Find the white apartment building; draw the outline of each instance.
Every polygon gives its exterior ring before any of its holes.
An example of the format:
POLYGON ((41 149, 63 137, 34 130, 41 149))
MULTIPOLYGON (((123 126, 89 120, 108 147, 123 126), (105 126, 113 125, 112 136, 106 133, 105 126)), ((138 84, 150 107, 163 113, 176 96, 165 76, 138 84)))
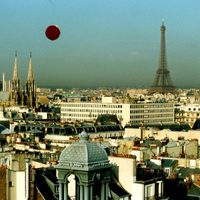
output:
POLYGON ((196 120, 196 119, 200 118, 200 104, 189 104, 185 105, 181 105, 179 108, 178 106, 179 112, 176 112, 175 120, 178 122, 182 122, 189 123, 189 125, 193 126, 196 120))
POLYGON ((137 180, 136 159, 135 157, 131 158, 123 157, 119 157, 109 156, 109 160, 113 165, 113 170, 123 188, 131 194, 131 200, 153 200, 158 198, 162 199, 164 192, 164 185, 163 180, 157 177, 152 178, 144 180, 137 180))
POLYGON ((180 110, 182 110, 186 112, 200 112, 200 104, 188 104, 186 105, 181 105, 180 110))
POLYGON ((134 104, 126 103, 111 103, 113 102, 107 100, 100 103, 84 102, 63 102, 60 104, 61 108, 61 122, 67 122, 72 121, 70 122, 78 121, 82 122, 89 121, 95 121, 99 115, 106 114, 112 114, 116 115, 121 122, 123 127, 127 124, 158 124, 156 123, 169 124, 174 123, 174 107, 173 103, 138 103, 134 104))

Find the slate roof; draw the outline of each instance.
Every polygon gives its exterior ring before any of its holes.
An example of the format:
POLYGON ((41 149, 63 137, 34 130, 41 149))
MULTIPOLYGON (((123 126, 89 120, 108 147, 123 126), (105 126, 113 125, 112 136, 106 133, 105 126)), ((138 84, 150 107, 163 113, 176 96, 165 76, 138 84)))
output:
POLYGON ((165 159, 163 159, 162 162, 162 166, 166 168, 167 167, 173 167, 179 162, 177 160, 165 159))
POLYGON ((200 169, 198 168, 190 168, 186 167, 188 168, 180 167, 178 171, 179 174, 179 178, 182 178, 189 177, 193 174, 200 174, 200 169))
POLYGON ((37 171, 36 169, 36 174, 35 181, 36 187, 39 192, 43 197, 46 200, 56 200, 56 197, 55 199, 54 194, 50 187, 48 185, 46 181, 45 182, 45 177, 43 175, 43 169, 38 169, 37 171))
POLYGON ((113 197, 113 199, 115 199, 114 196, 118 196, 117 197, 117 199, 125 198, 125 197, 129 199, 131 196, 131 194, 124 189, 119 181, 116 177, 112 171, 111 173, 111 179, 109 184, 109 188, 111 192, 111 194, 113 197), (113 194, 114 192, 114 195, 113 194))
POLYGON ((84 165, 86 168, 90 165, 96 164, 100 166, 97 167, 103 166, 109 163, 108 158, 108 156, 105 150, 94 142, 92 142, 88 141, 89 137, 87 133, 83 131, 80 135, 80 141, 72 144, 64 149, 61 154, 59 159, 59 163, 58 166, 61 166, 66 168, 70 168, 70 169, 74 167, 82 169, 84 169, 84 165))
POLYGON ((147 168, 156 169, 160 169, 160 166, 149 160, 145 160, 147 161, 145 163, 147 168))
POLYGON ((0 124, 0 134, 10 134, 10 130, 4 126, 5 125, 0 124))
POLYGON ((189 192, 188 190, 187 196, 192 197, 200 197, 200 188, 194 184, 193 183, 190 187, 189 192))
POLYGON ((119 197, 124 198, 122 197, 127 197, 131 196, 126 190, 119 186, 116 182, 113 182, 109 184, 109 186, 110 190, 114 193, 119 197))
POLYGON ((160 140, 156 140, 152 139, 154 140, 149 139, 145 139, 147 140, 144 140, 142 146, 144 146, 150 148, 151 144, 152 145, 160 146, 161 148, 162 144, 160 140))

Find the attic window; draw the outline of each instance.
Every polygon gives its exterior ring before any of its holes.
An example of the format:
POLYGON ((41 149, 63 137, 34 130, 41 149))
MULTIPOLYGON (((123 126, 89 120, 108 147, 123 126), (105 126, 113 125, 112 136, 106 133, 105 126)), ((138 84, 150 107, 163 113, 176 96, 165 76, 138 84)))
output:
POLYGON ((9 181, 9 187, 13 187, 12 182, 13 181, 9 181))

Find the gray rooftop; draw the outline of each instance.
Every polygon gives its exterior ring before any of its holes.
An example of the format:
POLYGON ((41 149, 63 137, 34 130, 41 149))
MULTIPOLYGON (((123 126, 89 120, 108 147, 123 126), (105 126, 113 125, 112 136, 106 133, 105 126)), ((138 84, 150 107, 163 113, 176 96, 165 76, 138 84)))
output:
POLYGON ((164 167, 173 167, 177 165, 178 161, 176 160, 166 159, 164 159, 162 160, 163 164, 162 162, 163 166, 164 167))
POLYGON ((9 100, 9 92, 6 92, 0 91, 0 101, 4 102, 9 100))
POLYGON ((107 168, 109 165, 108 156, 105 150, 94 142, 90 142, 88 134, 84 131, 80 134, 80 141, 72 144, 64 149, 61 154, 60 156, 59 163, 57 166, 59 168, 71 169, 88 170, 92 170, 102 168, 107 168))

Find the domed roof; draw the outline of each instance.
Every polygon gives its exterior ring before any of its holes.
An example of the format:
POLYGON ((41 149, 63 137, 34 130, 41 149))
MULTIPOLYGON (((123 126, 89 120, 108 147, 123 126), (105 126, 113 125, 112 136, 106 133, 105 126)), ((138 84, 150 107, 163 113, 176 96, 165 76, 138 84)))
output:
POLYGON ((91 142, 87 139, 89 138, 88 134, 84 131, 80 134, 80 141, 72 144, 64 149, 61 154, 60 157, 58 167, 69 169, 73 169, 86 170, 93 170, 99 168, 103 168, 108 167, 109 163, 108 158, 108 156, 104 149, 99 146, 94 142, 91 142))

